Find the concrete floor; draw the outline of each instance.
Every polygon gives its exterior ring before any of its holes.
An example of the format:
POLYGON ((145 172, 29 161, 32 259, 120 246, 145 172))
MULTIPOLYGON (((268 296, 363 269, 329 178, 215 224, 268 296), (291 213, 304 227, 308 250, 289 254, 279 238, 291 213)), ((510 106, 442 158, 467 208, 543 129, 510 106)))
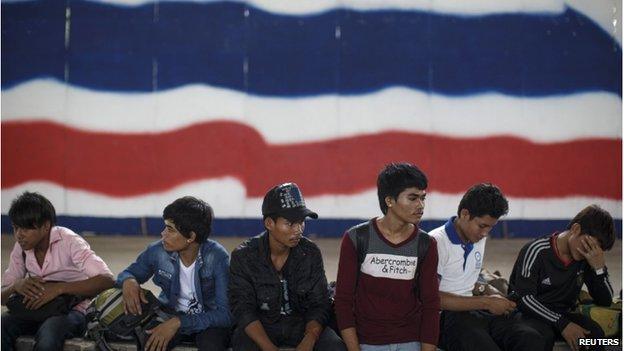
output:
MULTIPOLYGON (((89 236, 85 238, 94 250, 107 262, 113 273, 117 274, 130 264, 146 246, 149 242, 154 241, 157 237, 100 236, 89 236)), ((504 277, 508 278, 520 248, 529 240, 525 239, 492 239, 487 242, 484 267, 491 271, 499 270, 504 277)), ((336 279, 340 239, 315 239, 323 254, 327 278, 331 281, 336 279)), ((618 295, 622 287, 622 241, 618 240, 611 251, 607 253, 607 262, 613 287, 618 295)), ((1 268, 3 273, 7 266, 10 252, 13 247, 14 241, 12 235, 1 235, 1 268)), ((230 252, 246 238, 240 237, 215 238, 230 252)), ((150 283, 146 287, 152 290, 156 287, 150 283)))

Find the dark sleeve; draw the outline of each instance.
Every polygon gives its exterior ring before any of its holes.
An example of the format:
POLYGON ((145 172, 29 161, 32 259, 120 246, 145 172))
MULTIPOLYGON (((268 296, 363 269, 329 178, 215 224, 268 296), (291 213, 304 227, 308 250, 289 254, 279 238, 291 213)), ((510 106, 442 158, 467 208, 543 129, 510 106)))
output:
POLYGON ((541 278, 542 264, 541 255, 538 250, 540 246, 534 245, 529 245, 522 249, 517 260, 515 269, 519 271, 514 272, 515 276, 514 292, 517 299, 518 308, 522 311, 531 315, 554 326, 561 332, 567 326, 570 321, 563 315, 556 312, 544 305, 537 294, 537 288, 541 278))
POLYGON ((144 251, 140 253, 135 262, 133 263, 118 275, 115 286, 121 289, 124 281, 128 279, 132 278, 136 279, 139 284, 145 283, 149 278, 153 276, 154 272, 154 268, 151 262, 150 257, 156 253, 152 252, 156 249, 154 246, 156 244, 150 244, 144 251))
POLYGON ((437 247, 437 243, 435 239, 430 237, 430 246, 422 263, 419 282, 418 281, 421 301, 423 306, 422 313, 422 317, 420 331, 420 341, 429 344, 437 345, 439 336, 440 301, 439 292, 439 282, 437 274, 438 256, 437 247))
POLYGON ((342 239, 340 251, 336 285, 335 306, 336 317, 339 330, 342 330, 356 326, 355 321, 354 308, 355 296, 357 273, 359 270, 356 250, 349 236, 345 233, 342 239))
POLYGON ((310 290, 306 299, 308 304, 305 316, 306 323, 312 320, 315 320, 323 326, 327 324, 330 308, 331 308, 327 286, 327 279, 325 274, 321 252, 316 246, 311 256, 312 262, 310 281, 313 282, 310 290))
POLYGON ((588 288, 589 292, 593 299, 596 304, 602 306, 609 306, 612 304, 613 296, 613 290, 609 280, 609 276, 605 265, 603 274, 597 275, 594 270, 590 266, 584 275, 584 281, 588 288))
POLYGON ((259 319, 256 313, 256 302, 255 291, 252 280, 244 266, 244 261, 241 256, 246 253, 236 249, 232 254, 230 265, 230 277, 228 287, 228 294, 230 306, 238 327, 244 328, 250 323, 259 319))

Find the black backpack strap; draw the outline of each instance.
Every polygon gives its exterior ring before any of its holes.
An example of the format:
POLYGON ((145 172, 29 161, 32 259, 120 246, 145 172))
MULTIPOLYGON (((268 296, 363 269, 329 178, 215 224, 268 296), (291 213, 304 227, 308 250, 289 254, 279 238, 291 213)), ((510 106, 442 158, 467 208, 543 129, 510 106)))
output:
POLYGON ((420 292, 419 287, 421 268, 430 246, 431 239, 429 235, 425 232, 421 230, 418 234, 417 241, 418 239, 417 246, 417 258, 418 256, 417 266, 414 279, 414 292, 417 298, 420 300, 420 292))
POLYGON ((350 229, 349 231, 355 231, 355 247, 357 255, 358 260, 357 264, 356 277, 356 286, 359 279, 360 272, 361 266, 364 261, 366 254, 368 250, 369 242, 369 236, 371 224, 371 221, 367 221, 369 222, 362 223, 350 229))
POLYGON ((358 226, 355 233, 356 237, 356 249, 358 256, 358 272, 361 265, 364 261, 366 254, 368 250, 369 240, 370 222, 366 223, 366 224, 358 226))

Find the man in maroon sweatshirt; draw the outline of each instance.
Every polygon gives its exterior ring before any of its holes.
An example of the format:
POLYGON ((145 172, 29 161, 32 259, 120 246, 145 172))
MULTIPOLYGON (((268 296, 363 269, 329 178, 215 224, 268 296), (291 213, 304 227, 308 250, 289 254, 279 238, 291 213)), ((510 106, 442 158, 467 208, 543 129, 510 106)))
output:
POLYGON ((339 262, 335 303, 338 326, 349 351, 370 351, 398 350, 402 351, 435 350, 439 334, 439 317, 440 303, 438 289, 437 264, 438 260, 436 242, 416 226, 423 214, 427 187, 427 178, 417 167, 406 163, 387 165, 378 176, 377 182, 379 203, 383 216, 372 219, 348 230, 342 238, 339 262), (429 247, 424 257, 419 257, 418 247, 424 240, 429 242, 429 247))

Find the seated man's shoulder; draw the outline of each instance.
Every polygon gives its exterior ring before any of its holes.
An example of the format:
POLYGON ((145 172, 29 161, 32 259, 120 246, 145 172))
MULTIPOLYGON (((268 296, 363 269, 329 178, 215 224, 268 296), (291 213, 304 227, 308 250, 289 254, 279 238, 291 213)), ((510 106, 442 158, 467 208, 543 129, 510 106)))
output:
POLYGON ((57 235, 62 239, 69 240, 84 240, 84 238, 72 230, 66 227, 58 226, 54 226, 51 231, 53 233, 57 235))
POLYGON ((65 249, 77 249, 90 248, 89 243, 80 235, 76 233, 72 230, 68 228, 59 226, 54 226, 51 231, 51 240, 54 241, 59 240, 57 241, 63 242, 62 247, 65 249))
POLYGON ((320 248, 318 247, 316 243, 306 237, 302 237, 298 245, 301 250, 306 254, 319 255, 320 257, 321 253, 320 248))
POLYGON ((448 238, 447 234, 443 226, 431 230, 429 233, 426 233, 431 237, 435 239, 437 240, 435 241, 440 241, 440 239, 443 239, 448 238))
POLYGON ((169 253, 164 249, 162 242, 162 240, 158 240, 148 244, 147 248, 145 250, 148 254, 153 255, 167 255, 168 257, 169 253))
POLYGON ((232 258, 236 257, 245 256, 256 253, 259 249, 260 235, 253 237, 246 240, 237 246, 232 253, 232 258))
POLYGON ((206 239, 202 246, 202 251, 204 255, 208 254, 217 256, 218 257, 223 257, 221 256, 229 257, 228 251, 227 251, 223 245, 216 241, 211 239, 206 239))

